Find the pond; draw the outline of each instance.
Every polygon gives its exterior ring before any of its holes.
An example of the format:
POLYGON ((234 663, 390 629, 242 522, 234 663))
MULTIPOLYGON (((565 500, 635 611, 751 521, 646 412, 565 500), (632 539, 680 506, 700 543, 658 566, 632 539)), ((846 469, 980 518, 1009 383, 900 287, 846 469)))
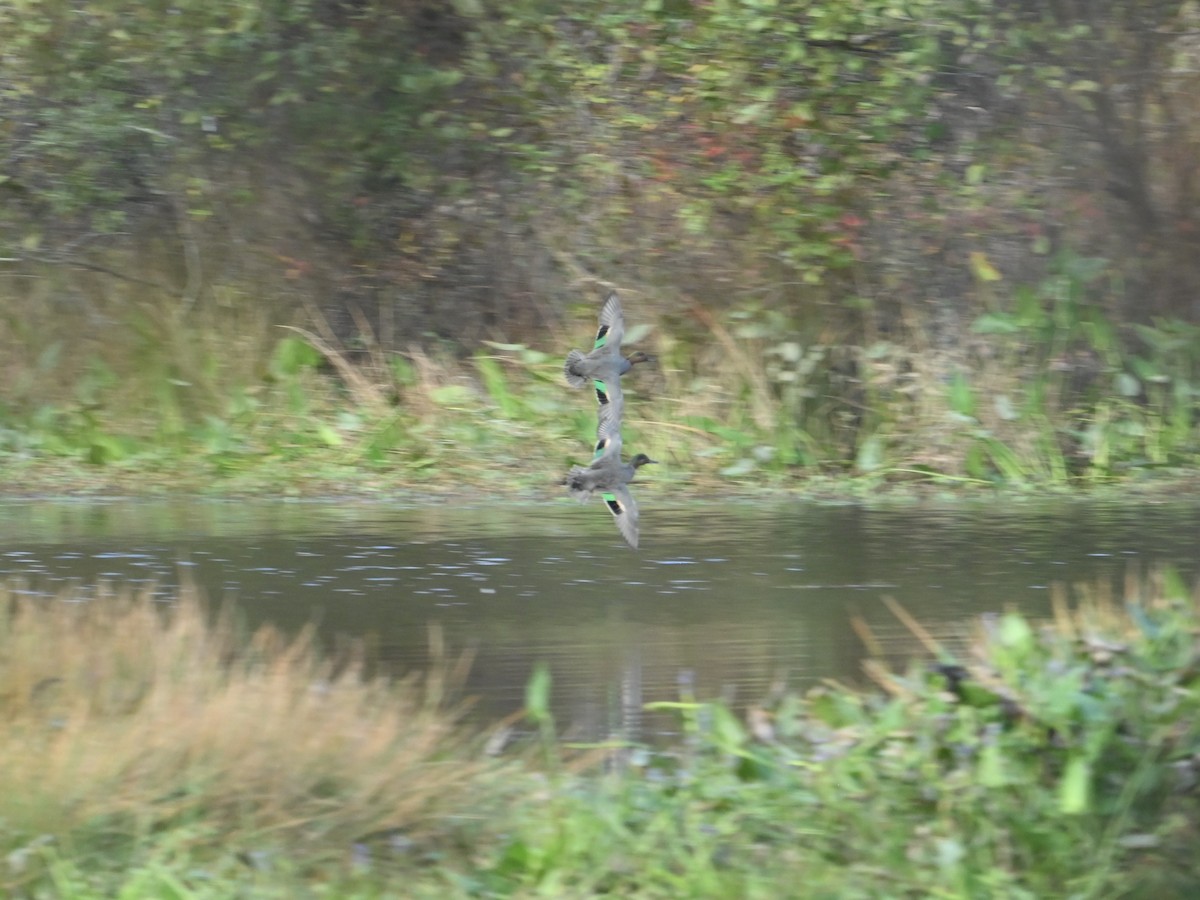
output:
POLYGON ((940 638, 961 638, 981 613, 1016 608, 1038 616, 1048 611, 1052 584, 1119 583, 1129 572, 1168 562, 1190 578, 1196 572, 1200 503, 1120 505, 1069 501, 997 501, 876 507, 756 500, 672 504, 643 498, 641 550, 627 549, 600 503, 549 502, 404 504, 356 500, 292 501, 155 500, 4 501, 0 506, 0 575, 50 597, 65 584, 91 585, 100 579, 153 585, 167 598, 181 578, 192 579, 214 600, 234 598, 248 623, 272 622, 292 632, 314 622, 324 642, 360 639, 379 663, 395 671, 424 668, 430 661, 430 626, 437 626, 451 654, 469 650, 475 655, 463 692, 478 699, 474 714, 484 722, 498 719, 521 707, 525 683, 538 660, 549 664, 560 727, 578 738, 595 739, 615 734, 651 739, 670 722, 641 712, 645 702, 678 699, 683 686, 700 698, 724 697, 736 704, 754 702, 779 682, 802 689, 824 678, 860 681, 864 646, 853 621, 865 622, 888 656, 900 663, 920 648, 882 601, 891 596, 940 638))

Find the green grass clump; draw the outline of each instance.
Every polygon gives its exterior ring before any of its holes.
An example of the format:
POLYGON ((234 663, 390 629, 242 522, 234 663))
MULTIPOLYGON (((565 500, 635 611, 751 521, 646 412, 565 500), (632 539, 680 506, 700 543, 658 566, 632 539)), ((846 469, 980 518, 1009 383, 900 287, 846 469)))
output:
POLYGON ((802 696, 783 694, 739 720, 724 707, 689 698, 660 706, 679 711, 685 740, 671 749, 624 748, 620 772, 589 780, 562 776, 546 805, 525 821, 475 884, 484 894, 577 896, 1028 897, 1194 896, 1200 887, 1194 793, 1200 747, 1200 678, 1197 669, 1200 604, 1167 578, 1155 586, 1130 584, 1123 607, 1095 593, 1074 611, 1059 599, 1054 622, 1041 627, 1014 613, 987 623, 966 660, 915 667, 904 675, 873 667, 882 690, 860 692, 829 684, 802 696))

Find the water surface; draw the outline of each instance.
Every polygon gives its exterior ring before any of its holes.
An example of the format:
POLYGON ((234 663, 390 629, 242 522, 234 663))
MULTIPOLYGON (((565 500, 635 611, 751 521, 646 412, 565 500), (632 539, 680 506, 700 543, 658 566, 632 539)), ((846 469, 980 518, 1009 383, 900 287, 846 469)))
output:
POLYGON ((938 635, 962 635, 978 613, 1016 607, 1038 615, 1047 611, 1052 583, 1119 582, 1130 569, 1167 561, 1194 575, 1200 503, 1123 506, 1066 501, 953 504, 889 508, 760 501, 671 504, 643 498, 641 550, 627 550, 600 504, 398 504, 358 501, 7 501, 0 504, 0 573, 48 596, 68 582, 90 586, 99 579, 154 585, 167 598, 182 576, 194 580, 214 599, 234 597, 251 623, 271 622, 293 630, 315 621, 324 640, 363 639, 382 664, 399 671, 428 664, 429 625, 439 626, 450 649, 476 653, 466 691, 479 697, 478 716, 496 719, 520 707, 525 682, 537 660, 551 665, 556 709, 564 723, 584 738, 652 730, 664 725, 639 714, 643 702, 678 698, 681 680, 701 696, 752 702, 780 680, 802 688, 822 678, 858 679, 864 649, 850 622, 861 616, 888 651, 901 658, 917 648, 881 601, 891 595, 938 635))

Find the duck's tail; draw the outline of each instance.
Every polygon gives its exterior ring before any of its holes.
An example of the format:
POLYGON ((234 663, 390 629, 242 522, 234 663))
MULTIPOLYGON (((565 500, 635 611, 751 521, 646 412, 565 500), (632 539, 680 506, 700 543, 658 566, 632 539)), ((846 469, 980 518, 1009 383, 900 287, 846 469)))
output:
POLYGON ((572 497, 581 503, 585 503, 590 499, 592 491, 586 484, 584 477, 586 469, 575 465, 567 474, 562 483, 566 485, 572 497))
POLYGON ((584 360, 584 355, 579 349, 572 349, 569 353, 564 363, 564 373, 567 383, 574 388, 580 388, 587 384, 588 379, 577 371, 577 367, 584 360))

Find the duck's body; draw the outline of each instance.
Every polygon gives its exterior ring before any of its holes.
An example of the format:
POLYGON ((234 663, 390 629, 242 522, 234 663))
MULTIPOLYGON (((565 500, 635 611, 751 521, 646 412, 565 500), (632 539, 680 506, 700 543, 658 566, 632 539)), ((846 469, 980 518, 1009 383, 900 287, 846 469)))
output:
POLYGON ((564 481, 571 495, 581 502, 585 502, 598 490, 625 540, 635 550, 638 545, 638 507, 627 486, 636 477, 637 469, 644 465, 656 462, 644 454, 638 453, 627 463, 621 463, 622 442, 619 427, 619 418, 611 407, 602 407, 601 418, 595 457, 590 465, 572 467, 564 481))
POLYGON ((621 354, 620 346, 624 331, 623 311, 618 295, 614 292, 609 294, 601 311, 593 350, 585 354, 577 349, 571 350, 564 363, 564 374, 569 385, 576 388, 585 386, 590 380, 593 384, 599 405, 603 406, 620 397, 619 378, 639 363, 648 362, 654 359, 640 350, 626 357, 621 354))

